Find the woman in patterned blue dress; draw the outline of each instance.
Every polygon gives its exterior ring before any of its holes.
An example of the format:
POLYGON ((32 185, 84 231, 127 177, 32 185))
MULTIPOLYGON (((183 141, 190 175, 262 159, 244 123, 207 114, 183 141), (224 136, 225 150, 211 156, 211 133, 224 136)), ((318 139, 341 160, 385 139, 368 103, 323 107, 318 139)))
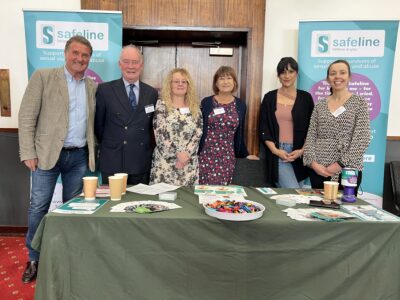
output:
POLYGON ((258 157, 253 155, 249 155, 244 140, 244 129, 246 110, 246 106, 245 102, 234 96, 238 86, 237 76, 233 68, 226 66, 222 66, 216 72, 213 79, 213 90, 215 95, 204 98, 201 103, 201 108, 203 116, 203 135, 200 142, 199 151, 199 183, 213 185, 227 185, 231 184, 237 156, 239 158, 258 159, 258 157))

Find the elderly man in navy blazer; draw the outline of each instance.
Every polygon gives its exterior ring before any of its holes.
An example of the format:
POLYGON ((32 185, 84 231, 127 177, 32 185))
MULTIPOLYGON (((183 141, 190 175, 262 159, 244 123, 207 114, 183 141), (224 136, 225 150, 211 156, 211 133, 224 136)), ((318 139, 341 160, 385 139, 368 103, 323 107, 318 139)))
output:
POLYGON ((99 145, 99 166, 104 183, 108 183, 108 176, 122 172, 128 174, 128 184, 148 183, 153 149, 152 128, 152 122, 154 110, 158 97, 158 92, 152 87, 139 80, 144 64, 143 57, 139 49, 132 45, 126 45, 122 50, 120 55, 119 64, 122 74, 122 78, 112 81, 100 84, 96 94, 95 132, 99 145))

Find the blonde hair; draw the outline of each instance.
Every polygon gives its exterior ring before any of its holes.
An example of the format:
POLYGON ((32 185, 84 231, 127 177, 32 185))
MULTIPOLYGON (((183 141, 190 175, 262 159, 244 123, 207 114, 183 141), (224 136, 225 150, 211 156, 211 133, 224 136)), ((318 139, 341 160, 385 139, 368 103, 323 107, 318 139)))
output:
POLYGON ((184 77, 187 82, 187 91, 185 95, 185 100, 188 105, 190 111, 195 118, 197 118, 200 110, 199 104, 199 100, 196 94, 195 86, 194 85, 193 80, 187 70, 183 68, 175 68, 169 72, 166 78, 164 79, 163 84, 161 91, 161 98, 165 103, 168 110, 169 111, 174 109, 172 102, 172 91, 171 87, 173 74, 180 73, 184 77))

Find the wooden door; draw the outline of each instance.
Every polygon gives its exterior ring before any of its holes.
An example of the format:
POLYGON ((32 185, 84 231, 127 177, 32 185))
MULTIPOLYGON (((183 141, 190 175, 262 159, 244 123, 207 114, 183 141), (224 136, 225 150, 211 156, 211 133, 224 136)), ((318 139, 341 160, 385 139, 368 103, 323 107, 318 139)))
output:
POLYGON ((240 60, 241 46, 231 46, 234 50, 232 56, 209 56, 209 47, 194 47, 189 43, 180 43, 178 44, 165 44, 156 47, 148 46, 143 46, 143 53, 145 61, 144 69, 141 80, 160 90, 162 85, 163 80, 171 69, 178 67, 187 69, 191 75, 195 84, 197 93, 200 100, 205 97, 213 94, 212 85, 213 75, 220 66, 225 65, 233 67, 236 71, 238 76, 239 86, 238 95, 242 95, 240 84, 242 82, 241 77, 242 70, 240 60))

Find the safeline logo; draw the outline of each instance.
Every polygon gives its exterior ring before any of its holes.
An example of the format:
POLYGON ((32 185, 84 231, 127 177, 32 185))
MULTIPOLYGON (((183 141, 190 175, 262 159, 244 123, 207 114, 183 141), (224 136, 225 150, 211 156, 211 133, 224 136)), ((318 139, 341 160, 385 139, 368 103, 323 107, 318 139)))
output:
POLYGON ((328 52, 329 48, 329 35, 319 35, 318 38, 318 50, 320 53, 324 53, 328 52))
POLYGON ((108 23, 82 22, 69 22, 47 21, 36 21, 36 47, 42 49, 64 49, 66 41, 73 36, 78 35, 84 36, 86 38, 90 41, 94 50, 101 51, 108 51, 108 23))
POLYGON ((331 31, 312 31, 311 50, 311 56, 314 57, 381 57, 384 55, 385 35, 385 30, 333 30, 331 31))
POLYGON ((54 33, 54 26, 48 25, 44 26, 43 25, 41 32, 42 32, 41 41, 43 45, 53 45, 54 43, 54 37, 53 39, 54 33))

